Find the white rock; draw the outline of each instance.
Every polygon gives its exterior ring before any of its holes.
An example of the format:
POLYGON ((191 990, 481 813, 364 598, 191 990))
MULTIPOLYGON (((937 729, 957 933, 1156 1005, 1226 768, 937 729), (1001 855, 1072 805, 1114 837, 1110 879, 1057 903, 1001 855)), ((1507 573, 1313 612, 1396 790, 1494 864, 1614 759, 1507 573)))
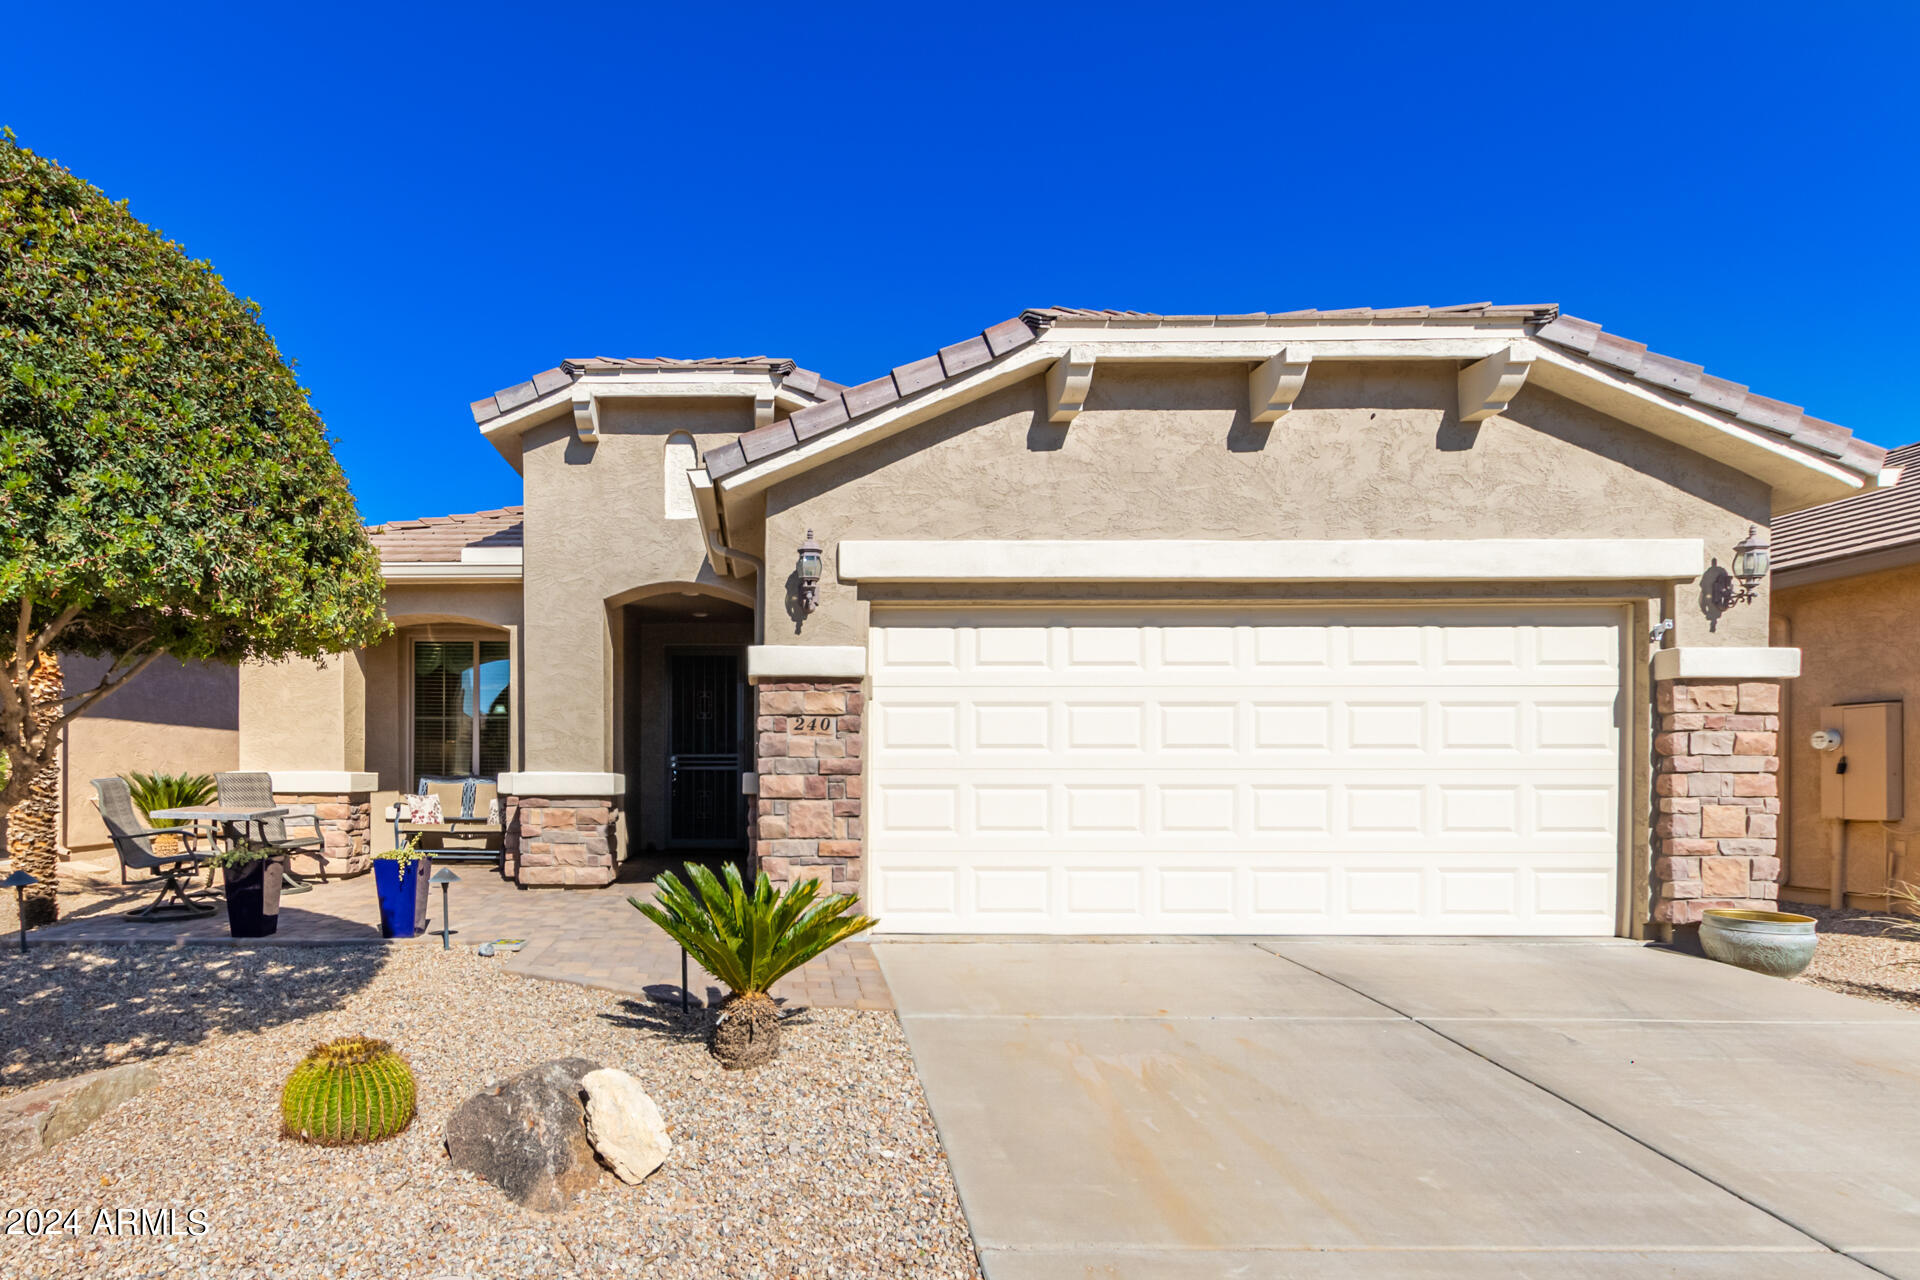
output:
POLYGON ((638 1184, 662 1164, 671 1150, 671 1142, 657 1105, 632 1075, 620 1070, 603 1068, 584 1075, 581 1084, 587 1095, 586 1124, 589 1141, 599 1155, 620 1179, 630 1184, 638 1184))

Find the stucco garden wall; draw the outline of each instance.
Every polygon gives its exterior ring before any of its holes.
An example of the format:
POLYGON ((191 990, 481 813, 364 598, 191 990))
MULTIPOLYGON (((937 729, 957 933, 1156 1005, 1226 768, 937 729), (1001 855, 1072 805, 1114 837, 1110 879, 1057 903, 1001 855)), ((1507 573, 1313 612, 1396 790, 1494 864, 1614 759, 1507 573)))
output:
MULTIPOLYGON (((1291 413, 1272 425, 1249 422, 1244 368, 1123 368, 1097 371, 1085 411, 1067 427, 1047 423, 1043 378, 1010 387, 885 441, 787 480, 768 491, 765 528, 771 568, 768 643, 863 644, 867 618, 855 587, 833 580, 831 548, 842 539, 1402 538, 1701 537, 1721 563, 1751 523, 1766 527, 1771 495, 1757 480, 1550 393, 1526 389, 1506 413, 1475 426, 1458 423, 1454 366, 1424 363, 1316 365, 1291 413), (792 553, 810 527, 831 556, 818 612, 801 622, 792 607, 792 553)), ((1735 609, 1710 626, 1695 588, 1682 588, 1673 604, 1679 645, 1765 645, 1765 602, 1735 609)))
MULTIPOLYGON (((68 851, 86 853, 111 848, 93 801, 90 779, 136 772, 216 772, 235 769, 238 759, 239 672, 234 667, 161 658, 122 688, 104 698, 67 728, 61 780, 63 808, 61 843, 68 851)), ((67 654, 61 662, 68 689, 77 691, 96 686, 106 661, 67 654)))
POLYGON ((1890 880, 1920 881, 1920 768, 1920 741, 1916 741, 1914 717, 1920 710, 1920 644, 1916 643, 1914 618, 1920 617, 1920 565, 1778 590, 1773 599, 1777 642, 1802 649, 1801 677, 1789 683, 1785 717, 1786 829, 1784 898, 1826 904, 1831 898, 1836 823, 1820 814, 1821 765, 1807 741, 1824 707, 1840 703, 1903 700, 1906 815, 1898 823, 1854 822, 1847 824, 1846 892, 1848 905, 1880 907, 1890 880))

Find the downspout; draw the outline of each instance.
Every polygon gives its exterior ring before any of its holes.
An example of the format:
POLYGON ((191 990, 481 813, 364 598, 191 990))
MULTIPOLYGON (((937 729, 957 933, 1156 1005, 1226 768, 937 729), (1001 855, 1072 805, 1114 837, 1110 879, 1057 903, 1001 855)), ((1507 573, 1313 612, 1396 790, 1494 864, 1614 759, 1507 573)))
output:
MULTIPOLYGON (((1792 860, 1789 789, 1793 773, 1791 762, 1794 749, 1792 703, 1793 683, 1782 681, 1777 749, 1780 762, 1777 790, 1779 809, 1776 819, 1776 850, 1781 862, 1776 895, 1792 883, 1792 860)), ((1792 647, 1792 624, 1790 616, 1782 614, 1771 619, 1769 641, 1775 647, 1792 647)))
POLYGON ((764 563, 761 558, 725 545, 717 541, 713 543, 714 549, 731 560, 743 561, 752 567, 755 573, 755 609, 754 644, 759 645, 764 643, 764 630, 766 607, 766 576, 764 563))

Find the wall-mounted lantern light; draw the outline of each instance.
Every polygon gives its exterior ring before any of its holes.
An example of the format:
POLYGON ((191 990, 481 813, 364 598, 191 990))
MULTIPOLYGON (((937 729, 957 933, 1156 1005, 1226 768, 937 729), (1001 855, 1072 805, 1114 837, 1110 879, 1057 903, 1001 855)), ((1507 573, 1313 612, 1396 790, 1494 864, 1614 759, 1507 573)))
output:
POLYGON ((822 548, 815 542, 813 531, 808 529, 805 539, 798 550, 799 607, 802 615, 808 615, 819 607, 818 587, 823 567, 822 548))
POLYGON ((1754 601, 1760 582, 1767 577, 1769 566, 1769 546, 1766 536, 1759 533, 1756 526, 1750 526, 1747 536, 1734 545, 1729 573, 1719 578, 1713 589, 1713 603, 1717 610, 1724 611, 1735 605, 1754 601))

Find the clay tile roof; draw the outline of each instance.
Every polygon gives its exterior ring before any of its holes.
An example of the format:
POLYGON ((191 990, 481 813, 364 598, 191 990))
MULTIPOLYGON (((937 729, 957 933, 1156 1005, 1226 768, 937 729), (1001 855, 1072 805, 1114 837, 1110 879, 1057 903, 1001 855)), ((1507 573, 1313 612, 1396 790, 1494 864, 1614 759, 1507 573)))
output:
POLYGON ((1920 442, 1897 448, 1886 454, 1886 465, 1906 468, 1897 485, 1777 517, 1771 527, 1771 565, 1774 572, 1783 572, 1907 545, 1920 544, 1920 475, 1920 442))
POLYGON ((1802 408, 1752 393, 1747 387, 1706 374, 1702 367, 1649 351, 1645 345, 1606 332, 1597 324, 1567 315, 1558 315, 1534 333, 1533 338, 1563 347, 1641 381, 1687 399, 1701 407, 1728 415, 1757 434, 1785 439, 1861 475, 1877 475, 1886 457, 1884 449, 1856 439, 1849 430, 1806 414, 1802 408))
POLYGON ((821 382, 821 402, 797 411, 788 418, 743 434, 732 442, 707 450, 704 461, 709 475, 717 481, 765 458, 799 446, 829 431, 994 360, 1034 341, 1041 324, 1024 316, 1007 319, 975 335, 857 386, 843 387, 821 382))
POLYGON ((487 511, 394 521, 369 528, 368 533, 383 562, 459 562, 466 547, 505 548, 522 547, 524 507, 517 506, 487 511))
POLYGON ((707 370, 765 373, 781 379, 781 385, 814 399, 841 389, 838 385, 809 370, 801 369, 790 359, 759 356, 688 358, 660 357, 601 357, 564 359, 560 365, 469 404, 476 424, 482 424, 571 384, 584 374, 634 371, 707 370))

